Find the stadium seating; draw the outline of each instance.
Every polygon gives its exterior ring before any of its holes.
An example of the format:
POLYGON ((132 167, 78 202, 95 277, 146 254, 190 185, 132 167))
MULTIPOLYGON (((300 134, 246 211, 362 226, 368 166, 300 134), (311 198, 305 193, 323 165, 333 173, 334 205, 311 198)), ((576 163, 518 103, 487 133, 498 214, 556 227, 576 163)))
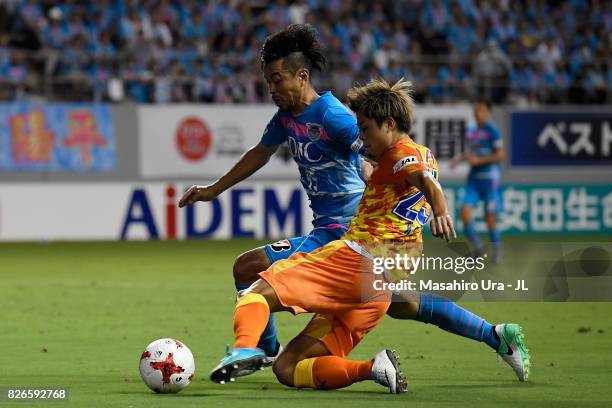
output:
POLYGON ((31 98, 79 101, 132 101, 140 103, 201 102, 258 102, 267 100, 266 86, 260 75, 258 53, 266 35, 292 23, 312 23, 328 49, 329 62, 326 72, 313 78, 318 88, 332 88, 340 96, 356 81, 361 82, 376 74, 389 78, 407 77, 415 83, 417 100, 437 103, 467 100, 483 93, 495 102, 531 105, 541 103, 600 104, 612 101, 612 3, 595 0, 539 1, 435 0, 401 0, 380 2, 328 0, 210 1, 149 0, 57 1, 13 0, 0 3, 0 100, 31 98))

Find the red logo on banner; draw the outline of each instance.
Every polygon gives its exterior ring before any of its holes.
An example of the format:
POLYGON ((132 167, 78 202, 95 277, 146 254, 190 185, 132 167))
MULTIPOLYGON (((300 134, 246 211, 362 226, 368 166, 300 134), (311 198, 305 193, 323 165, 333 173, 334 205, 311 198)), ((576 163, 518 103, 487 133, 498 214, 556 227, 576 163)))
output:
POLYGON ((97 132, 97 128, 95 115, 90 111, 73 111, 68 114, 68 123, 69 135, 63 142, 65 147, 76 147, 80 149, 82 159, 85 166, 90 167, 92 163, 91 151, 92 145, 102 146, 106 146, 107 142, 105 138, 97 132))
POLYGON ((179 125, 176 132, 176 141, 178 149, 181 155, 188 160, 193 161, 198 161, 203 159, 209 152, 211 145, 211 133, 205 122, 198 118, 194 117, 186 117, 179 125))
POLYGON ((55 139, 55 135, 51 130, 46 127, 46 119, 45 114, 41 111, 32 111, 24 114, 12 115, 9 118, 9 125, 11 132, 13 160, 17 163, 41 163, 46 164, 50 161, 53 151, 53 147, 55 139))

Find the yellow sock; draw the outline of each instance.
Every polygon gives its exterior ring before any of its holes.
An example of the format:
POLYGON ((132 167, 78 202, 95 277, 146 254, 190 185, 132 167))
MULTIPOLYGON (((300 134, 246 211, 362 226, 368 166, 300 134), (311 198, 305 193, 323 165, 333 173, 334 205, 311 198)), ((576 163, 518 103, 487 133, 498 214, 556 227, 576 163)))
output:
POLYGON ((373 361, 353 361, 335 356, 324 356, 320 357, 301 360, 296 366, 294 373, 294 386, 298 388, 331 389, 337 389, 349 386, 353 383, 371 379, 371 373, 373 361))

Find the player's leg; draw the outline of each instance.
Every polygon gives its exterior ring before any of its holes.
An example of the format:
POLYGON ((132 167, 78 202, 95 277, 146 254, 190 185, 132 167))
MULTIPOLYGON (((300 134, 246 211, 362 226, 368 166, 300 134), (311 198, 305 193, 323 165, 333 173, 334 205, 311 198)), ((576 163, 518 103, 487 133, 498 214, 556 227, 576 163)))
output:
POLYGON ((258 279, 258 273, 267 269, 272 263, 266 252, 265 247, 258 247, 242 254, 236 258, 233 268, 233 273, 236 289, 239 291, 246 289, 258 279))
POLYGON ((493 249, 493 253, 492 260, 494 264, 501 264, 501 234, 497 226, 497 212, 487 212, 485 219, 487 226, 489 234, 490 241, 492 245, 493 249))
POLYGON ((331 355, 323 343, 317 339, 306 335, 300 334, 290 342, 274 364, 273 369, 278 381, 287 386, 301 388, 323 389, 327 390, 343 388, 357 382, 372 380, 372 369, 374 361, 353 361, 337 356, 331 355))
MULTIPOLYGON (((281 240, 246 252, 240 255, 235 261, 233 271, 236 289, 239 291, 247 289, 252 284, 259 279, 258 274, 266 269, 273 263, 279 260, 286 259, 303 246, 310 236, 310 235, 281 240)), ((281 350, 281 346, 278 337, 274 314, 270 314, 267 325, 261 337, 257 347, 264 351, 270 359, 266 361, 270 365, 281 350)))
MULTIPOLYGON (((233 272, 236 290, 241 291, 250 287, 258 278, 258 274, 268 268, 277 259, 284 259, 292 254, 290 240, 284 240, 271 244, 248 251, 240 255, 234 263, 233 272), (275 257, 271 256, 270 253, 278 255, 275 257)), ((271 314, 263 334, 257 347, 264 351, 268 357, 273 357, 278 355, 281 347, 278 339, 274 316, 275 315, 271 314)), ((294 241, 298 240, 294 238, 294 241)))
POLYGON ((491 243, 493 248, 493 262, 498 265, 501 261, 501 235, 497 225, 497 216, 502 210, 502 206, 501 193, 498 180, 486 180, 486 190, 484 199, 485 207, 485 219, 487 226, 491 243))
POLYGON ((392 350, 382 350, 372 360, 362 361, 349 360, 344 357, 359 343, 361 339, 379 323, 387 307, 388 302, 371 302, 361 305, 357 308, 335 316, 315 315, 303 332, 290 342, 274 365, 274 372, 281 383, 291 387, 321 389, 340 389, 360 381, 373 380, 388 388, 393 393, 401 393, 406 391, 405 378, 399 367, 399 360, 392 350))
POLYGON ((329 352, 322 342, 315 338, 302 334, 300 334, 289 342, 281 354, 274 363, 273 370, 279 382, 285 385, 292 387, 307 381, 306 377, 311 377, 307 374, 312 371, 312 366, 308 367, 301 366, 296 379, 296 366, 303 360, 330 355, 329 352), (301 372, 307 368, 305 373, 301 372))
POLYGON ((393 301, 386 314, 396 319, 414 320, 435 325, 444 330, 455 334, 485 343, 497 351, 500 344, 494 326, 479 316, 463 308, 449 299, 442 296, 427 292, 401 291, 394 295, 393 301))
POLYGON ((407 320, 414 320, 435 325, 448 332, 485 343, 500 355, 511 367, 521 381, 525 381, 529 374, 530 365, 529 360, 529 354, 524 344, 522 330, 517 324, 505 324, 493 325, 483 318, 464 308, 447 298, 433 293, 422 292, 403 291, 394 295, 394 300, 386 313, 393 318, 407 320))
POLYGON ((235 340, 233 346, 233 350, 211 371, 211 380, 222 384, 229 381, 233 381, 236 377, 247 375, 259 369, 263 369, 266 357, 265 353, 256 347, 269 319, 270 313, 283 310, 289 310, 281 304, 273 288, 265 280, 258 280, 248 289, 240 293, 236 306, 233 322, 235 340))
POLYGON ((284 307, 280 302, 273 288, 264 280, 259 279, 250 288, 241 293, 236 305, 234 317, 234 333, 235 337, 234 348, 256 348, 262 334, 267 324, 269 318, 269 314, 282 310, 289 311, 290 309, 284 307))
POLYGON ((462 207, 461 208, 461 217, 464 228, 464 232, 468 240, 471 244, 475 255, 480 255, 482 252, 482 244, 479 236, 476 230, 472 217, 472 209, 478 205, 479 199, 477 180, 469 178, 466 184, 465 189, 462 207))
POLYGON ((308 310, 316 312, 317 307, 337 307, 336 300, 343 298, 333 294, 339 293, 345 294, 346 304, 355 304, 354 298, 360 298, 352 292, 355 279, 348 279, 336 282, 333 278, 337 272, 334 267, 345 264, 342 272, 353 277, 358 273, 357 269, 360 265, 360 256, 348 248, 343 241, 336 241, 310 253, 299 252, 286 259, 275 263, 259 275, 263 278, 245 290, 240 292, 234 317, 234 327, 235 337, 234 350, 224 358, 211 374, 211 380, 218 382, 226 382, 238 376, 247 375, 262 367, 266 359, 265 353, 256 348, 269 319, 269 313, 281 310, 289 310, 295 313, 302 313, 308 310), (328 292, 328 297, 320 295, 328 292), (328 299, 327 303, 322 301, 328 299))
POLYGON ((416 320, 418 314, 420 302, 420 293, 415 291, 401 291, 393 295, 393 299, 386 313, 389 316, 395 319, 404 320, 416 320))
MULTIPOLYGON (((339 224, 334 224, 317 228, 304 236, 281 240, 247 252, 239 256, 234 265, 234 278, 237 291, 246 289, 259 278, 258 274, 266 269, 272 264, 277 261, 286 259, 296 252, 310 252, 342 236, 346 230, 346 226, 339 224)), ((282 348, 279 341, 276 327, 274 314, 271 314, 267 325, 260 339, 258 346, 270 358, 265 361, 267 365, 271 365, 282 348)))

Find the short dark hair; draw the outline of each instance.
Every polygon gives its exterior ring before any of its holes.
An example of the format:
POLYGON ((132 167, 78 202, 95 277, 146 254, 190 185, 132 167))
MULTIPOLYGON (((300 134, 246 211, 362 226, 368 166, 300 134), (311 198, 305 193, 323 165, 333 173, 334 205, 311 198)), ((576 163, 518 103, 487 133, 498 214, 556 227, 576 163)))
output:
POLYGON ((475 105, 480 104, 484 105, 488 110, 491 110, 492 105, 490 101, 488 99, 484 98, 480 98, 475 101, 475 105))
POLYGON ((262 69, 267 65, 279 59, 284 58, 283 67, 294 74, 300 69, 305 68, 310 72, 315 69, 321 72, 325 64, 325 57, 322 47, 317 38, 317 33, 314 27, 308 24, 292 24, 283 30, 267 37, 261 49, 261 65, 262 69))

